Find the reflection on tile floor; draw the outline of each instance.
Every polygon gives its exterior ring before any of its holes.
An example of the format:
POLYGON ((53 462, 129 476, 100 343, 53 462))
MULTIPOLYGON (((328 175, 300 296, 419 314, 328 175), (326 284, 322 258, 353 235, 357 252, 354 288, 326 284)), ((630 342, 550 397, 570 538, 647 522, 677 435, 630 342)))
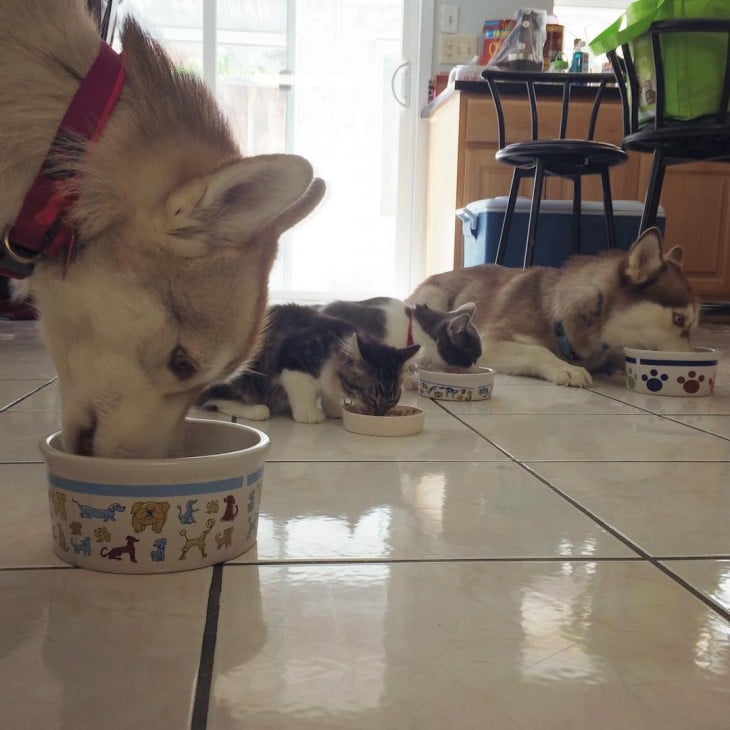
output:
POLYGON ((59 401, 53 370, 30 323, 0 321, 0 690, 3 730, 92 727, 234 730, 241 728, 483 728, 532 730, 536 728, 727 729, 730 698, 730 330, 720 327, 703 329, 702 340, 726 351, 714 398, 663 398, 627 392, 620 377, 598 378, 590 390, 565 389, 535 380, 498 376, 490 402, 445 405, 405 394, 404 400, 427 408, 426 430, 417 436, 385 440, 347 434, 337 421, 305 426, 281 417, 260 425, 273 439, 266 472, 257 547, 226 566, 172 575, 124 577, 70 569, 51 550, 44 469, 37 446, 41 436, 59 427, 59 401))

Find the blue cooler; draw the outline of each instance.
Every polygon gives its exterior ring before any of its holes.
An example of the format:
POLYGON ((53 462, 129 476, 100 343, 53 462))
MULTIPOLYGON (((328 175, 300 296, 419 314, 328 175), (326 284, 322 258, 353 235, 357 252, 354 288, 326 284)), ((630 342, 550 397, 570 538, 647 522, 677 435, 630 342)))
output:
MULTIPOLYGON (((455 213, 463 221, 464 249, 463 263, 465 267, 487 263, 494 263, 508 198, 504 196, 472 202, 455 213)), ((572 254, 572 200, 542 200, 534 254, 534 265, 559 266, 572 254)), ((585 200, 582 204, 582 239, 583 253, 593 254, 608 248, 603 207, 603 202, 585 200)), ((517 197, 504 263, 508 267, 522 268, 531 202, 529 198, 517 197)), ((637 201, 618 200, 613 202, 616 243, 618 248, 627 250, 638 236, 640 222, 644 204, 637 201)), ((663 233, 665 226, 665 211, 660 207, 657 219, 657 226, 663 233)))

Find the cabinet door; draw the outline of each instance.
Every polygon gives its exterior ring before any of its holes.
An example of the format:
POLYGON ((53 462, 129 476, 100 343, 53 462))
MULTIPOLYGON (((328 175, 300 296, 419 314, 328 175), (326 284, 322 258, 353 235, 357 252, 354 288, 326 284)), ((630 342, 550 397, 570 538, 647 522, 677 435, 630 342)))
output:
MULTIPOLYGON (((462 198, 462 206, 472 201, 508 195, 514 169, 495 160, 496 147, 476 147, 466 146, 464 161, 464 176, 462 198)), ((520 195, 530 195, 532 187, 530 182, 523 181, 520 191, 520 195)))
MULTIPOLYGON (((715 163, 693 163, 667 167, 660 202, 666 213, 666 248, 680 244, 684 251, 684 269, 699 296, 706 300, 730 300, 730 195, 730 165, 715 163)), ((641 155, 641 167, 640 184, 642 192, 646 190, 652 159, 650 155, 641 155)))

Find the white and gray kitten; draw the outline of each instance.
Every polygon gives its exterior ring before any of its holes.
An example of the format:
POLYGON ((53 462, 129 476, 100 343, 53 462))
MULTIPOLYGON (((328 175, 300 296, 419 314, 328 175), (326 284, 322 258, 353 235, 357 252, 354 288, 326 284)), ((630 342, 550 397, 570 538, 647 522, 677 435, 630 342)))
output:
POLYGON ((341 417, 344 402, 350 402, 369 413, 382 416, 397 403, 401 395, 405 365, 419 350, 419 345, 397 348, 381 343, 342 319, 324 314, 315 307, 295 304, 274 305, 269 308, 258 355, 248 364, 245 370, 226 382, 214 385, 204 392, 201 403, 206 407, 231 415, 253 420, 265 420, 274 414, 290 412, 295 421, 309 423, 322 422, 327 417, 341 417))

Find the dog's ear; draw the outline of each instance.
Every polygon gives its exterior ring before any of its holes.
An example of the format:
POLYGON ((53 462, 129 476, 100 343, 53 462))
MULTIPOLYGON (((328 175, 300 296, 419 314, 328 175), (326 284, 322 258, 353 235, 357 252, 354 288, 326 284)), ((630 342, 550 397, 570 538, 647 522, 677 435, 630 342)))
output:
POLYGON ((163 515, 166 515, 170 507, 170 503, 168 502, 161 502, 163 503, 159 503, 160 510, 163 515))
POLYGON ((681 268, 683 261, 683 249, 679 246, 674 246, 665 256, 665 260, 669 261, 675 264, 681 268))
POLYGON ((662 243, 660 231, 656 228, 650 228, 645 231, 629 249, 625 273, 627 279, 634 285, 640 285, 652 278, 664 267, 664 261, 662 253, 662 243))
POLYGON ((244 243, 253 235, 280 217, 304 196, 313 181, 313 172, 310 163, 300 156, 282 155, 264 155, 246 158, 223 167, 213 174, 188 181, 171 192, 167 197, 164 207, 164 224, 168 233, 205 231, 208 241, 230 245, 244 243))

